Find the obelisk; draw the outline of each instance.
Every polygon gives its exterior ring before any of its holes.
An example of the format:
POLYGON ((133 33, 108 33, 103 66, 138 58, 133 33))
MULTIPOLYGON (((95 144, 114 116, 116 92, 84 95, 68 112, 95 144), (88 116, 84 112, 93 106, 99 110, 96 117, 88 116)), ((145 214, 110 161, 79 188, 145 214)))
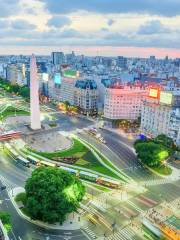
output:
POLYGON ((39 85, 37 73, 37 69, 36 58, 34 54, 32 54, 30 64, 30 101, 31 119, 31 128, 32 130, 36 130, 41 129, 40 114, 39 97, 39 85))

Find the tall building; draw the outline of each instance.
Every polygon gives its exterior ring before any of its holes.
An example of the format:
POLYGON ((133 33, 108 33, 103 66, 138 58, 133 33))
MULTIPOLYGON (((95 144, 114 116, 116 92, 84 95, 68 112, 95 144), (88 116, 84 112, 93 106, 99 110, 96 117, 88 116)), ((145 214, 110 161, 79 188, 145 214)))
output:
POLYGON ((39 85, 37 72, 37 68, 35 55, 32 55, 31 59, 30 68, 30 101, 31 119, 31 129, 36 130, 41 129, 40 114, 39 97, 39 85))
POLYGON ((67 101, 72 105, 74 105, 74 96, 75 84, 77 80, 79 77, 79 72, 74 70, 68 69, 69 70, 65 70, 62 74, 63 74, 61 86, 60 95, 60 100, 63 102, 67 101))
POLYGON ((92 115, 97 114, 98 102, 98 98, 97 85, 95 81, 93 80, 77 80, 75 85, 74 98, 74 105, 79 107, 83 114, 85 114, 92 115))
POLYGON ((123 85, 119 83, 114 83, 105 89, 104 111, 104 118, 110 120, 119 119, 136 120, 141 114, 141 110, 143 102, 143 101, 146 97, 148 93, 146 89, 139 87, 123 85))
POLYGON ((157 135, 164 134, 170 137, 178 144, 180 144, 180 132, 179 134, 180 128, 180 95, 170 91, 161 91, 157 89, 153 88, 155 89, 150 89, 149 96, 144 102, 143 104, 141 116, 141 131, 145 134, 150 136, 151 137, 156 137, 157 135))
POLYGON ((17 84, 21 86, 25 85, 27 84, 26 77, 25 73, 26 73, 25 69, 25 65, 23 64, 9 64, 7 67, 6 79, 12 84, 17 84))
POLYGON ((117 63, 118 67, 119 67, 124 70, 125 69, 127 68, 127 58, 126 58, 122 56, 118 56, 117 61, 117 63))
POLYGON ((65 57, 63 52, 52 52, 51 56, 52 60, 52 63, 55 65, 60 65, 64 63, 65 63, 65 57))

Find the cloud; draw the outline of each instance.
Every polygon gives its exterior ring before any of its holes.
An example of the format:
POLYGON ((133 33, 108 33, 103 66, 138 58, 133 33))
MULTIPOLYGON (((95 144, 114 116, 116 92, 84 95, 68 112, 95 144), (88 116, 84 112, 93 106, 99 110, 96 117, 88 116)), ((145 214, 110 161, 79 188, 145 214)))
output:
POLYGON ((153 34, 165 33, 169 33, 172 31, 169 28, 164 26, 161 22, 162 21, 156 20, 151 20, 153 21, 148 21, 144 23, 144 24, 140 26, 138 30, 138 34, 150 35, 153 34))
POLYGON ((109 25, 107 26, 112 26, 115 22, 113 19, 109 19, 107 23, 109 25))
POLYGON ((105 32, 109 32, 109 29, 105 27, 104 27, 100 29, 102 30, 101 31, 105 32))
POLYGON ((101 46, 124 47, 147 47, 170 48, 180 48, 179 36, 178 32, 173 32, 170 34, 164 34, 162 39, 161 34, 144 35, 135 33, 127 34, 121 34, 117 32, 112 33, 107 31, 102 32, 101 30, 92 34, 88 33, 83 33, 79 32, 72 28, 68 28, 61 30, 57 30, 53 28, 43 32, 38 31, 37 29, 33 30, 27 29, 23 31, 18 29, 0 29, 0 45, 14 45, 21 46, 19 45, 40 46, 63 46, 67 45, 72 46, 97 46, 95 47, 101 46))
POLYGON ((72 24, 71 23, 71 21, 68 17, 64 16, 53 16, 50 20, 49 18, 47 25, 51 27, 52 26, 58 28, 60 28, 64 26, 72 24))
POLYGON ((40 0, 46 3, 46 6, 48 10, 52 13, 59 14, 72 13, 77 11, 82 10, 93 12, 104 13, 146 13, 152 15, 156 15, 173 16, 180 15, 180 1, 178 0, 162 0, 164 1, 156 0, 83 0, 85 1, 79 0, 40 0))
POLYGON ((0 20, 0 29, 8 28, 10 26, 10 22, 7 20, 0 20))
POLYGON ((12 15, 16 15, 17 13, 17 11, 18 13, 20 9, 19 4, 20 1, 18 0, 0 0, 0 17, 7 17, 12 15))
POLYGON ((36 28, 36 25, 32 24, 27 21, 22 19, 17 19, 19 20, 15 20, 11 22, 11 27, 15 29, 21 30, 34 29, 36 28))

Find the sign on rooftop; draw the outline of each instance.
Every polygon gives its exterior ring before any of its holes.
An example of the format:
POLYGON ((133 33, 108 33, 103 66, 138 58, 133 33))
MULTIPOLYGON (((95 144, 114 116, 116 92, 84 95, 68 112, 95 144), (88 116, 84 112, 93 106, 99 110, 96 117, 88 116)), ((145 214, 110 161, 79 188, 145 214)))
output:
POLYGON ((79 71, 68 69, 69 70, 65 70, 63 74, 65 78, 66 77, 71 78, 75 78, 79 77, 79 71))
POLYGON ((149 93, 149 97, 157 99, 159 98, 159 89, 157 88, 150 88, 149 93))
POLYGON ((172 104, 172 100, 173 96, 172 93, 163 91, 160 93, 160 103, 167 104, 167 105, 171 105, 172 104))

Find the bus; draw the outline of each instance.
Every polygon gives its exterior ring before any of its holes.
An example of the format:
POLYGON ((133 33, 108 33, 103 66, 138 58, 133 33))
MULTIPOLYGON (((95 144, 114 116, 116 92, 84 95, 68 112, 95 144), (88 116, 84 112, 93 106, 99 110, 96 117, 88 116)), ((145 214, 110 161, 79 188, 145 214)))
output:
POLYGON ((40 166, 41 162, 40 164, 40 160, 35 157, 34 157, 30 155, 29 156, 28 154, 27 159, 31 164, 38 166, 40 166))
POLYGON ((82 171, 80 171, 79 174, 80 178, 94 182, 96 182, 96 180, 98 177, 98 175, 86 172, 82 171))
POLYGON ((72 174, 76 175, 77 177, 79 175, 79 171, 74 169, 62 166, 60 166, 60 169, 67 171, 72 174))
POLYGON ((24 167, 30 168, 30 162, 26 159, 20 156, 19 156, 16 158, 16 162, 21 165, 26 166, 24 167))
POLYGON ((20 138, 21 136, 21 132, 18 131, 18 132, 13 131, 9 131, 9 132, 1 134, 0 135, 0 141, 4 141, 14 139, 20 138))
POLYGON ((96 182, 99 184, 112 188, 115 188, 116 189, 120 187, 120 183, 117 181, 102 177, 99 177, 96 182))

